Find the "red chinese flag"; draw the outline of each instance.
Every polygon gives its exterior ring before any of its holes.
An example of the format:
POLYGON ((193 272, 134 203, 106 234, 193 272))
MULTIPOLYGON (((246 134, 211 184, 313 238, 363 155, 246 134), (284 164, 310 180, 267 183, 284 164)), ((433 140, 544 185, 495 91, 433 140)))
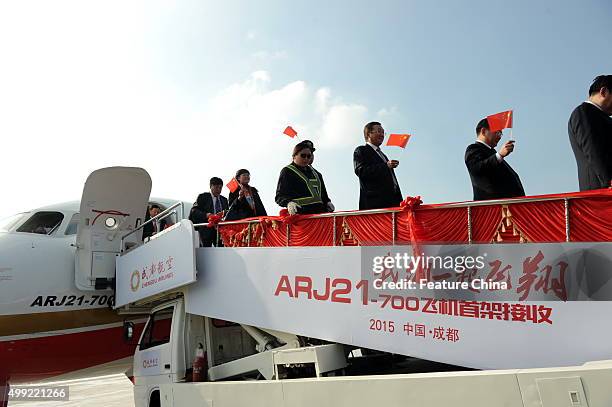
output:
POLYGON ((291 126, 287 126, 283 133, 288 136, 292 138, 294 138, 298 134, 291 126))
POLYGON ((502 130, 506 128, 512 128, 513 124, 513 110, 503 112, 492 115, 486 117, 490 128, 489 130, 493 132, 502 130))
POLYGON ((402 148, 405 148, 411 136, 412 135, 406 134, 390 134, 390 135, 387 141, 387 146, 398 146, 402 148))
POLYGON ((234 192, 239 188, 239 184, 237 180, 233 177, 232 177, 230 181, 226 184, 226 187, 231 191, 229 192, 234 192))

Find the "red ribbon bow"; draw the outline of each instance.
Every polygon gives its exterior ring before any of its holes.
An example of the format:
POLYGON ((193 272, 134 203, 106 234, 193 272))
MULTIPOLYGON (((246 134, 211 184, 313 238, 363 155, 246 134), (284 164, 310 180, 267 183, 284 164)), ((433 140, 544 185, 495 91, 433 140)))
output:
POLYGON ((291 215, 289 214, 288 210, 285 208, 279 212, 280 221, 285 224, 293 224, 303 218, 303 216, 299 214, 291 215))
POLYGON ((413 197, 407 196, 400 204, 400 206, 404 211, 409 210, 413 210, 419 207, 423 202, 420 196, 413 197))
POLYGON ((217 226, 222 219, 222 215, 221 213, 219 214, 211 214, 210 216, 209 214, 207 227, 209 228, 213 228, 217 226))
MULTIPOLYGON (((400 204, 402 211, 406 213, 406 219, 410 234, 412 249, 414 256, 421 256, 421 251, 419 245, 419 240, 417 234, 416 221, 415 217, 416 215, 415 210, 423 203, 420 196, 413 197, 407 196, 400 204)), ((415 271, 415 277, 417 282, 426 277, 422 266, 422 262, 419 262, 419 266, 415 271)))

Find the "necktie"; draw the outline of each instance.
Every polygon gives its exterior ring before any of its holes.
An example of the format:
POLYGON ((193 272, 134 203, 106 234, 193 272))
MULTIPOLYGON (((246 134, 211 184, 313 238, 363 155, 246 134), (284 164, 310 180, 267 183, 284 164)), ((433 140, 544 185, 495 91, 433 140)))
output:
POLYGON ((382 151, 378 146, 376 149, 376 151, 380 157, 384 160, 385 163, 389 161, 385 154, 382 151))
POLYGON ((219 197, 213 197, 214 205, 214 212, 217 213, 221 212, 221 209, 219 199, 220 201, 219 197))
MULTIPOLYGON (((386 164, 389 160, 379 147, 378 148, 377 146, 376 151, 381 158, 383 159, 386 164)), ((393 182, 395 187, 397 188, 400 186, 399 185, 394 172, 393 169, 390 169, 390 171, 392 175, 393 182)))

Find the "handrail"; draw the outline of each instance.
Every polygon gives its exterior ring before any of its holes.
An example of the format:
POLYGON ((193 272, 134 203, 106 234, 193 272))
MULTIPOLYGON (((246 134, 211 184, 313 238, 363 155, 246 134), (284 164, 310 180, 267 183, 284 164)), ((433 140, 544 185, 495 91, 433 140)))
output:
MULTIPOLYGON (((562 196, 560 197, 530 198, 519 198, 501 199, 481 201, 472 201, 443 204, 437 204, 432 209, 467 208, 482 206, 510 204, 533 202, 560 201, 575 199, 582 199, 590 196, 562 196)), ((342 211, 310 215, 307 219, 316 219, 343 216, 352 216, 378 214, 391 213, 398 213, 404 211, 400 208, 388 208, 384 209, 376 209, 352 211, 342 211)), ((246 224, 259 223, 260 219, 244 220, 224 221, 217 223, 220 225, 227 225, 246 224)), ((208 226, 208 222, 195 224, 194 227, 208 226)))
POLYGON ((176 214, 176 211, 174 209, 180 206, 181 208, 181 217, 184 218, 184 204, 181 200, 177 202, 155 216, 143 223, 133 230, 121 236, 121 251, 124 252, 124 240, 129 236, 135 233, 146 225, 153 222, 167 217, 173 214, 176 214))

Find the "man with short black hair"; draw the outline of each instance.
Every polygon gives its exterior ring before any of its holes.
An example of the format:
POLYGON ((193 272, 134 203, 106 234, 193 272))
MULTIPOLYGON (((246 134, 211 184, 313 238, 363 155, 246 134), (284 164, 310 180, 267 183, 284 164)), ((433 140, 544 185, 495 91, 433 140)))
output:
MULTIPOLYGON (((150 222, 143 226, 143 240, 149 238, 165 228, 167 224, 166 218, 161 220, 155 220, 150 222)), ((161 211, 161 207, 156 204, 152 204, 148 209, 144 222, 146 222, 158 215, 161 211)))
POLYGON ((502 136, 502 131, 491 131, 487 118, 480 120, 476 127, 477 141, 468 146, 465 153, 465 162, 471 179, 473 190, 473 197, 475 201, 480 200, 510 198, 525 195, 522 184, 518 175, 504 159, 514 150, 514 140, 507 141, 498 153, 495 149, 502 136))
POLYGON ((399 206, 402 200, 402 196, 399 183, 395 174, 394 169, 398 167, 400 161, 394 160, 389 160, 379 147, 384 141, 385 134, 384 130, 379 122, 370 122, 365 125, 364 130, 364 137, 366 144, 357 147, 354 152, 354 170, 359 179, 360 185, 359 210, 395 207, 399 206))
POLYGON ((571 114, 568 125, 568 131, 571 145, 576 159, 579 179, 579 186, 581 191, 611 187, 612 176, 612 117, 612 75, 602 75, 595 78, 589 89, 589 98, 575 109, 571 114))
MULTIPOLYGON (((227 198, 221 195, 223 185, 223 181, 217 177, 210 178, 210 192, 200 193, 196 202, 192 208, 189 218, 194 224, 201 223, 207 223, 209 216, 228 210, 228 202, 227 198)), ((209 247, 213 245, 218 246, 222 246, 221 242, 217 240, 217 233, 214 228, 200 227, 199 232, 202 246, 209 247)))

